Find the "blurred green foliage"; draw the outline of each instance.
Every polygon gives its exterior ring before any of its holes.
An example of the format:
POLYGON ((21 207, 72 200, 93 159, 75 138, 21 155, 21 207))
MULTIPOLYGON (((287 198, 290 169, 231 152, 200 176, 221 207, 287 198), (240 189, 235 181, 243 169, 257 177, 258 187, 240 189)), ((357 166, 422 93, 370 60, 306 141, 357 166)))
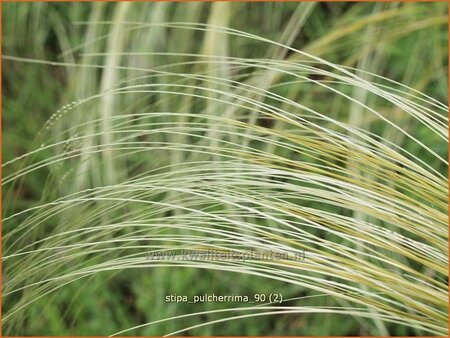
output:
MULTIPOLYGON (((162 314, 169 316, 227 307, 231 304, 167 304, 164 299, 167 294, 193 295, 207 293, 228 294, 283 293, 285 298, 311 296, 311 292, 280 282, 268 281, 263 278, 208 270, 157 268, 129 270, 110 274, 107 279, 105 272, 70 284, 58 290, 49 298, 44 297, 33 305, 29 317, 18 327, 8 327, 8 335, 91 335, 106 334, 161 318, 162 314)), ((383 4, 370 3, 317 3, 292 45, 336 63, 358 68, 358 62, 366 55, 381 50, 382 57, 376 73, 389 78, 407 84, 443 102, 447 102, 447 83, 442 74, 447 74, 447 24, 436 19, 447 14, 447 5, 443 3, 383 4), (403 15, 400 22, 376 20, 376 35, 373 45, 365 46, 360 32, 368 27, 366 19, 375 13, 388 13, 397 7, 405 7, 410 14, 407 19, 403 15)), ((2 122, 3 126, 3 162, 24 154, 31 147, 37 134, 46 120, 65 103, 72 101, 70 73, 61 67, 3 60, 2 122)), ((93 3, 3 3, 3 55, 14 56, 43 60, 78 62, 81 57, 75 52, 64 58, 62 53, 84 41, 87 26, 72 23, 89 19, 93 3)), ((220 323, 192 330, 182 334, 195 335, 370 335, 378 332, 372 324, 342 315, 292 314, 281 316, 261 317, 220 323)), ((280 36, 287 19, 297 3, 237 3, 232 6, 231 27, 276 40, 280 36)), ((31 175, 17 191, 17 210, 28 207, 39 201, 46 179, 46 172, 40 172, 40 176, 31 175)), ((190 317, 128 332, 131 335, 159 335, 216 318, 211 314, 190 317)), ((170 3, 163 8, 168 21, 183 21, 183 4, 170 3)), ((267 52, 238 39, 234 48, 240 48, 246 51, 248 57, 261 57, 267 52)), ((340 306, 336 300, 318 297, 301 300, 301 305, 317 305, 340 306)), ((197 5, 198 22, 206 22, 210 13, 210 3, 197 5)), ((389 323, 391 335, 412 335, 416 332, 389 323)), ((133 10, 151 12, 156 5, 152 3, 135 3, 133 10)), ((105 21, 111 16, 115 4, 105 4, 105 21)), ((436 152, 446 157, 447 148, 436 141, 436 152)), ((281 87, 276 89, 281 95, 289 95, 291 88, 281 87)), ((421 157, 415 145, 406 146, 408 151, 421 157)), ((426 139, 432 137, 425 128, 419 137, 426 139)), ((380 133, 381 126, 372 123, 373 132, 380 133)), ((17 170, 18 166, 11 166, 3 176, 17 170)), ((191 46, 193 53, 199 50, 200 46, 191 46)), ((323 104, 331 104, 324 99, 323 104)))

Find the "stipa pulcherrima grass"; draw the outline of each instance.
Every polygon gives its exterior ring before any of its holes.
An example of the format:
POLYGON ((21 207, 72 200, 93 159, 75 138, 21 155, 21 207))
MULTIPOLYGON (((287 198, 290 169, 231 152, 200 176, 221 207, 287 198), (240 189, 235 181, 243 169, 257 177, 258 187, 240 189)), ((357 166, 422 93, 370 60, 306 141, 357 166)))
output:
MULTIPOLYGON (((103 272, 157 267, 190 267, 259 276, 315 292, 283 303, 235 307, 182 314, 149 322, 115 333, 122 334, 170 320, 204 314, 221 314, 221 318, 166 333, 178 334, 197 327, 254 316, 312 313, 343 314, 372 322, 377 334, 389 335, 389 322, 414 329, 417 334, 447 335, 447 270, 448 266, 447 199, 446 157, 435 146, 448 144, 448 106, 422 93, 369 71, 382 61, 382 51, 359 58, 358 69, 333 63, 291 46, 315 5, 308 3, 298 4, 278 42, 229 27, 232 6, 228 3, 213 3, 207 23, 167 22, 165 4, 157 4, 152 12, 141 14, 146 20, 128 20, 134 4, 122 3, 115 5, 112 21, 102 21, 104 7, 97 5, 91 13, 86 33, 88 41, 74 50, 83 50, 81 62, 49 62, 5 56, 7 60, 44 63, 66 67, 73 78, 75 99, 51 117, 37 138, 35 149, 3 164, 4 168, 21 163, 18 169, 2 178, 5 193, 3 227, 4 297, 12 300, 3 317, 7 334, 18 332, 29 307, 72 282, 103 272), (145 253, 172 252, 176 249, 295 254, 307 252, 306 260, 148 260, 145 253), (40 205, 17 211, 13 194, 26 178, 42 170, 48 178, 40 205), (232 42, 255 44, 268 51, 261 57, 243 57, 229 53, 232 42), (302 306, 304 297, 331 297, 341 306, 302 306), (170 31, 176 41, 171 49, 163 50, 159 37, 170 31), (198 50, 189 53, 189 42, 202 35, 198 50)), ((396 8, 374 13, 369 20, 397 20, 411 10, 396 8)), ((369 47, 375 31, 372 25, 361 34, 369 47)))

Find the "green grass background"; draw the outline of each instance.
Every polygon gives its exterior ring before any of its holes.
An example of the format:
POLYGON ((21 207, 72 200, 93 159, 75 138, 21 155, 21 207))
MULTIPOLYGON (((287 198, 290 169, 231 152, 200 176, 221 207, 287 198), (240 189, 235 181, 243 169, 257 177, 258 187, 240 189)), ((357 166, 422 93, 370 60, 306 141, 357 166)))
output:
MULTIPOLYGON (((131 270, 115 273, 103 273, 70 284, 51 295, 38 301, 30 308, 29 315, 20 325, 6 327, 8 334, 35 335, 97 335, 101 332, 112 333, 137 324, 173 315, 222 308, 231 304, 167 304, 164 300, 166 294, 194 295, 206 293, 226 294, 283 293, 285 298, 312 295, 311 291, 283 283, 256 277, 216 271, 184 269, 155 268, 131 270)), ((383 55, 376 70, 379 74, 406 84, 443 102, 447 102, 447 26, 437 19, 447 14, 447 5, 442 3, 386 4, 361 3, 317 3, 292 45, 336 63, 356 67, 364 56, 381 50, 383 55), (371 24, 365 20, 375 12, 384 13, 396 8, 400 8, 410 13, 399 20, 380 19, 371 24), (370 50, 364 47, 361 32, 370 25, 374 26, 376 37, 370 50)), ((71 73, 60 67, 3 60, 2 124, 3 162, 26 153, 45 121, 60 107, 73 99, 71 73)), ((72 23, 88 20, 94 5, 90 3, 3 3, 3 25, 2 54, 44 60, 65 60, 61 53, 85 41, 86 26, 72 23)), ((186 335, 364 335, 378 334, 372 323, 348 316, 325 314, 290 314, 225 322, 188 331, 186 335)), ((296 7, 297 3, 234 3, 229 26, 276 40, 282 32, 287 20, 296 7)), ((39 203, 48 172, 44 170, 37 175, 31 175, 15 193, 17 200, 13 210, 21 210, 39 203)), ((217 318, 212 314, 166 322, 126 333, 132 335, 161 335, 181 327, 217 318)), ((183 21, 187 4, 170 3, 161 8, 167 21, 183 21)), ((232 47, 248 57, 265 55, 259 44, 248 45, 246 41, 238 39, 232 47)), ((300 305, 318 305, 339 306, 336 300, 326 297, 301 300, 300 305)), ((205 3, 197 6, 197 22, 207 22, 212 4, 205 3)), ((416 331, 392 324, 387 324, 392 335, 415 335, 416 331)), ((144 11, 151 13, 157 7, 154 3, 136 4, 132 8, 136 13, 144 11)), ((105 21, 112 15, 114 4, 104 4, 105 21)), ((446 157, 446 146, 436 142, 434 150, 446 157)), ((421 137, 432 142, 433 136, 425 130, 421 137)), ((202 48, 199 42, 187 48, 194 52, 202 48)), ((76 51, 69 55, 75 63, 81 60, 76 51)), ((6 175, 19 168, 11 165, 2 175, 6 175)), ((5 311, 14 299, 9 299, 2 304, 5 311)), ((176 36, 165 35, 166 39, 178 43, 176 36)), ((420 150, 411 145, 410 151, 415 155, 420 150)), ((446 168, 439 165, 438 170, 445 173, 446 168)), ((377 125, 372 123, 371 127, 377 133, 377 125)))

